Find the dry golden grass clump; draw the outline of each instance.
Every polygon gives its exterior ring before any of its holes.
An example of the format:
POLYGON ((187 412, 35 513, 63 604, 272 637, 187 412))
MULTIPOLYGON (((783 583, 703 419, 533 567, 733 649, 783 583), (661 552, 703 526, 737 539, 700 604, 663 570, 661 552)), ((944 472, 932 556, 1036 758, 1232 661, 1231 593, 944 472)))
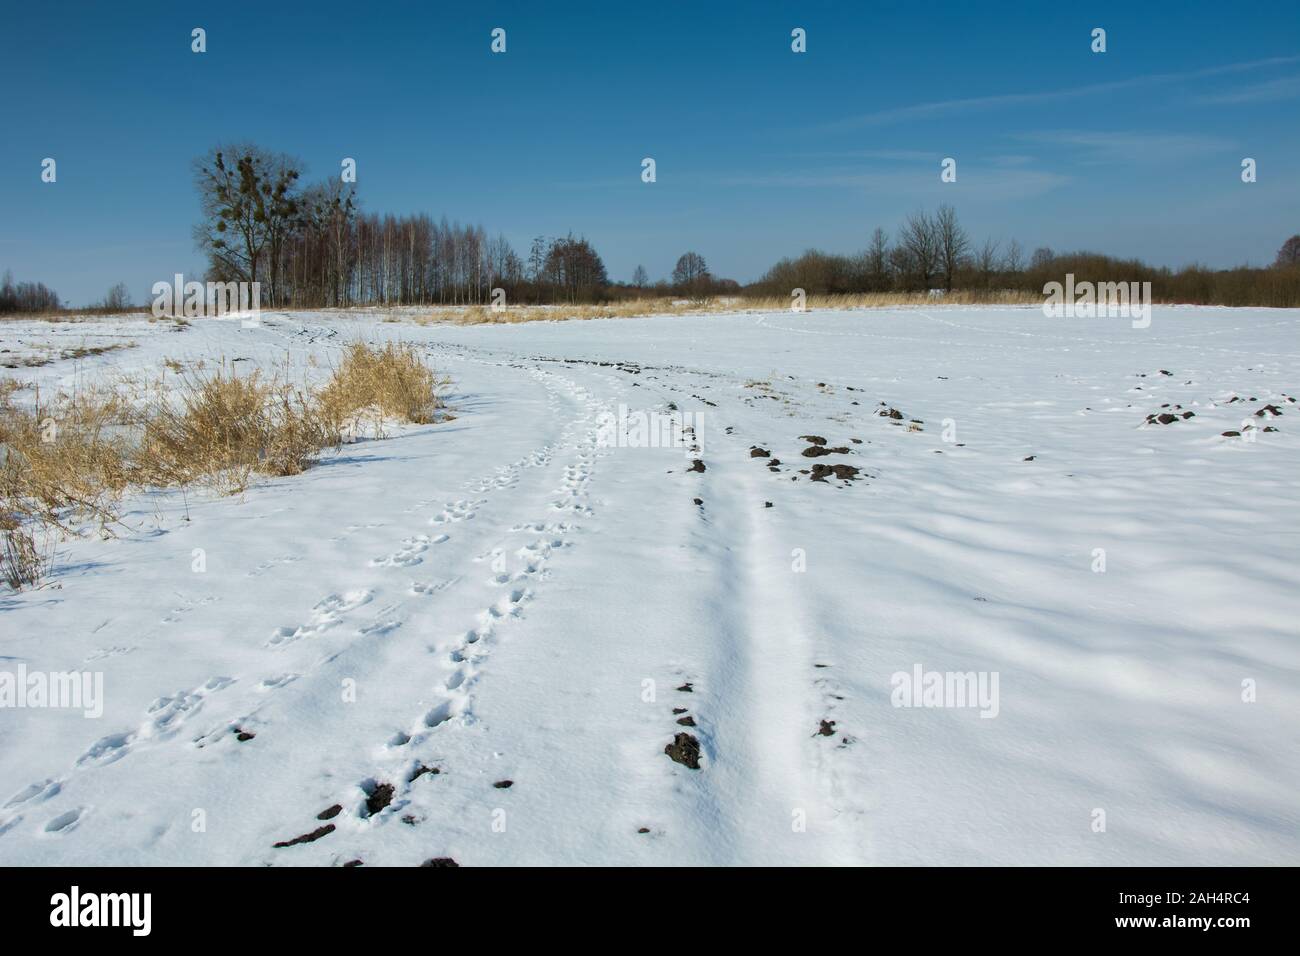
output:
POLYGON ((85 388, 69 399, 46 402, 38 392, 32 406, 20 409, 12 404, 13 388, 3 387, 0 391, 0 506, 5 524, 16 526, 22 517, 38 519, 41 523, 64 528, 64 517, 98 519, 102 524, 111 521, 112 505, 131 482, 131 431, 134 414, 112 391, 85 388))
POLYGON ((324 449, 337 446, 362 418, 430 423, 445 415, 439 392, 445 383, 427 367, 415 347, 395 344, 375 348, 359 343, 350 345, 328 381, 318 390, 288 384, 286 374, 238 374, 225 363, 210 373, 194 367, 178 374, 179 385, 151 389, 129 401, 117 390, 89 388, 46 402, 38 393, 34 401, 19 407, 12 398, 24 385, 0 379, 0 579, 17 588, 38 582, 48 567, 50 551, 37 546, 37 534, 72 534, 77 523, 93 518, 105 535, 117 519, 116 505, 131 487, 203 484, 223 493, 242 493, 257 475, 291 476, 306 470, 324 449))
POLYGON ((408 344, 389 343, 381 348, 355 342, 348 347, 329 381, 317 396, 322 417, 340 434, 355 428, 361 420, 393 418, 415 423, 430 423, 436 420, 442 403, 439 393, 444 384, 423 361, 418 350, 408 344))
POLYGON ((263 380, 258 371, 241 378, 225 366, 209 377, 182 377, 180 403, 160 401, 147 414, 141 442, 135 457, 142 483, 156 485, 208 484, 225 493, 244 491, 256 473, 283 476, 301 473, 323 448, 336 443, 307 394, 283 383, 263 380))
POLYGON ((22 387, 11 379, 0 383, 0 578, 16 590, 38 584, 52 563, 52 536, 70 532, 70 523, 80 519, 97 521, 102 531, 115 520, 113 505, 129 482, 129 445, 123 423, 125 411, 113 395, 90 390, 61 403, 46 403, 38 393, 32 407, 19 409, 12 404, 12 395, 22 387))

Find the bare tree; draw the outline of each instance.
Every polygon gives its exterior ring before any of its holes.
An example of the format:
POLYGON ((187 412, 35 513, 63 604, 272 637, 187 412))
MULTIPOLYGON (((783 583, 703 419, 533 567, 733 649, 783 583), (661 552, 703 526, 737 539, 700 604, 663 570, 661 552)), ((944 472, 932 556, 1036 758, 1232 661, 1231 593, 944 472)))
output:
POLYGON ((132 305, 129 289, 125 283, 118 282, 106 294, 103 304, 103 309, 111 311, 124 311, 130 309, 132 305))
POLYGON ((1035 270, 1049 268, 1056 255, 1050 247, 1040 247, 1034 250, 1030 260, 1030 268, 1035 270))
POLYGON ((1009 242, 1006 253, 1003 258, 1002 265, 1004 271, 1013 275, 1020 273, 1023 269, 1023 250, 1017 240, 1013 238, 1009 242))
POLYGON ((269 258, 269 283, 274 301, 282 247, 298 221, 298 200, 294 192, 300 164, 289 157, 270 153, 252 144, 239 144, 230 148, 216 147, 210 156, 199 158, 195 164, 195 179, 204 220, 196 229, 198 244, 209 254, 211 269, 216 278, 257 282, 264 259, 269 258))
POLYGON ((647 271, 642 265, 638 265, 634 271, 631 282, 632 285, 638 289, 642 289, 649 284, 649 280, 647 271))
POLYGON ((957 220, 954 208, 946 204, 940 206, 932 223, 936 236, 940 265, 943 273, 946 291, 951 291, 953 286, 953 277, 959 265, 969 250, 969 239, 957 220))
POLYGON ((888 287, 889 271, 889 249, 887 235, 882 228, 878 227, 873 232, 871 242, 866 254, 866 264, 869 283, 873 291, 882 291, 888 287))
POLYGON ((697 253, 690 251, 679 257, 672 274, 672 281, 679 291, 693 299, 700 300, 707 297, 710 277, 707 265, 703 257, 697 253))
POLYGON ((938 235, 935 222, 922 211, 918 211, 905 222, 900 235, 900 247, 904 252, 905 267, 917 280, 922 291, 928 290, 939 268, 940 254, 938 235))
POLYGON ((11 272, 7 271, 0 285, 0 314, 55 311, 61 307, 59 296, 51 289, 39 282, 22 282, 14 283, 11 272))
POLYGON ((998 265, 999 241, 989 238, 983 245, 976 254, 976 265, 980 274, 984 287, 991 287, 993 274, 997 271, 998 265))
POLYGON ((1278 267, 1286 267, 1300 263, 1300 233, 1286 240, 1279 250, 1274 264, 1278 267))

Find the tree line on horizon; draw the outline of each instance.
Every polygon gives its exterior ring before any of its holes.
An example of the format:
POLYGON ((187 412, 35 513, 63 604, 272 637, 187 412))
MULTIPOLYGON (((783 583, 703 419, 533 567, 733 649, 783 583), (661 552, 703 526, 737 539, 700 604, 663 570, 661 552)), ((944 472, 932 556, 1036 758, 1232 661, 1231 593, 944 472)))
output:
MULTIPOLYGON (((1178 270, 1089 252, 1056 253, 1045 246, 1027 254, 1016 240, 974 243, 950 205, 908 216, 892 238, 877 227, 864 250, 849 255, 812 249, 780 260, 748 286, 714 275, 699 252, 681 254, 670 277, 652 283, 644 267, 637 265, 630 282, 612 281, 598 252, 584 236, 536 237, 522 258, 503 235, 490 236, 482 226, 437 220, 425 213, 398 215, 361 212, 355 183, 336 177, 303 187, 301 161, 248 143, 215 148, 193 163, 202 219, 194 228, 194 240, 207 259, 207 281, 260 282, 264 309, 381 305, 482 305, 501 288, 508 304, 597 303, 636 298, 678 296, 701 302, 717 296, 789 297, 796 288, 811 296, 962 291, 979 293, 994 302, 999 292, 1040 294, 1044 285, 1072 272, 1078 282, 1151 282, 1155 300, 1217 305, 1300 306, 1300 234, 1286 239, 1272 266, 1213 269, 1195 264, 1178 270)), ((38 281, 15 283, 7 272, 0 288, 0 314, 40 313, 63 309, 56 292, 38 281)), ((113 313, 133 307, 127 287, 119 282, 94 309, 113 313)))

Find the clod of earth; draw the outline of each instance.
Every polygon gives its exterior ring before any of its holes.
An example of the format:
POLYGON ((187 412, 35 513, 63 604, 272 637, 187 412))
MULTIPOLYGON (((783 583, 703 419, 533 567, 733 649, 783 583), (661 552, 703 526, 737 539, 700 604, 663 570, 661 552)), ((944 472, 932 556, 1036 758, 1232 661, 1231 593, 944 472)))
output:
POLYGON ((436 775, 440 773, 439 768, 432 768, 424 765, 420 765, 414 770, 408 778, 408 782, 412 782, 424 775, 429 774, 436 775))
POLYGON ((702 460, 698 459, 694 459, 691 466, 687 469, 687 472, 705 472, 706 468, 702 460))
POLYGON ((236 735, 236 739, 240 742, 244 742, 255 738, 255 734, 238 727, 233 728, 236 735))
POLYGON ((428 867, 459 867, 459 865, 454 859, 447 857, 442 857, 438 858, 432 858, 425 861, 421 864, 421 868, 428 867))
POLYGON ((886 417, 895 420, 902 420, 905 416, 895 408, 889 407, 878 412, 879 417, 886 417))
POLYGON ((340 804, 335 804, 322 811, 317 815, 317 819, 323 821, 332 819, 340 813, 343 809, 340 804))
POLYGON ((692 727, 696 726, 692 716, 688 715, 678 719, 676 723, 682 726, 692 727))
POLYGON ((508 779, 493 782, 493 787, 499 789, 507 789, 513 786, 513 781, 508 779))
POLYGON ((373 815, 378 813, 391 804, 395 792, 393 785, 386 783, 379 783, 371 790, 366 801, 366 807, 368 814, 373 815))
POLYGON ((636 831, 640 834, 646 834, 651 832, 649 828, 641 827, 636 831))
POLYGON ((750 451, 750 458, 763 458, 770 457, 770 451, 757 446, 753 446, 750 451))
POLYGON ((1240 437, 1241 433, 1235 430, 1229 430, 1221 433, 1221 437, 1240 437))
POLYGON ((837 721, 822 719, 817 734, 827 737, 834 736, 835 732, 834 728, 837 721))
POLYGON ((687 708, 673 708, 671 712, 675 715, 686 713, 687 708))
POLYGON ((803 450, 802 455, 805 457, 819 457, 834 454, 845 454, 849 452, 848 447, 829 447, 813 445, 803 450))
POLYGON ((290 840, 278 842, 272 845, 275 848, 283 848, 313 842, 332 832, 337 828, 332 824, 327 824, 309 833, 301 835, 290 840))
POLYGON ((765 508, 772 508, 774 504, 770 501, 765 501, 765 508))
POLYGON ((827 443, 827 439, 821 436, 809 435, 799 436, 799 439, 815 445, 824 445, 827 443))
POLYGON ((1283 415, 1281 411, 1276 405, 1269 404, 1262 407, 1253 414, 1257 417, 1263 417, 1266 415, 1270 415, 1275 417, 1283 415))
POLYGON ((688 682, 676 688, 677 691, 684 692, 693 692, 693 685, 688 682))
POLYGON ((353 868, 358 867, 363 865, 363 861, 359 859, 354 859, 341 864, 345 868, 353 868))
POLYGON ((841 464, 829 466, 821 464, 815 464, 811 471, 812 481, 822 481, 831 476, 850 482, 859 473, 859 469, 853 466, 841 464))
POLYGON ((699 741, 689 733, 682 732, 677 734, 672 742, 665 746, 664 752, 674 761, 691 769, 700 769, 699 759, 700 753, 699 741))

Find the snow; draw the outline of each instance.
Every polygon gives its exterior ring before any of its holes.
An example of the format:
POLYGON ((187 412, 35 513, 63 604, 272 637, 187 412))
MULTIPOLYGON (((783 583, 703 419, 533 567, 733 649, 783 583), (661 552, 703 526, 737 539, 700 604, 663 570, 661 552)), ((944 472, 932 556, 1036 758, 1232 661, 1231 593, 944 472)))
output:
POLYGON ((1157 308, 1147 330, 1120 319, 1046 319, 1038 309, 933 307, 924 309, 682 316, 478 326, 420 325, 381 313, 265 313, 260 327, 200 319, 184 330, 144 320, 0 323, 3 348, 132 342, 131 348, 5 372, 46 389, 163 370, 163 360, 234 359, 317 378, 350 340, 419 342, 452 381, 455 419, 349 445, 300 476, 262 481, 241 497, 160 491, 132 496, 117 538, 63 541, 49 586, 0 598, 0 671, 102 673, 103 716, 56 708, 0 708, 0 864, 409 865, 447 856, 462 864, 1295 864, 1300 861, 1300 688, 1296 373, 1300 317, 1288 310, 1157 308), (998 707, 895 707, 896 673, 996 674, 998 707), (611 447, 601 434, 604 412, 672 410, 696 420, 699 449, 611 447), (700 769, 671 761, 664 749, 682 731, 699 739, 700 769), (799 472, 817 463, 856 465, 857 480, 814 482, 799 472), (1196 414, 1168 425, 1146 423, 1166 402, 1196 414), (808 434, 849 452, 804 459, 808 434), (372 815, 365 804, 391 784, 392 803, 372 815), (1254 438, 1222 438, 1250 418, 1254 438), (312 842, 273 846, 333 825, 312 842), (1254 417, 1269 402, 1282 417, 1254 417))

